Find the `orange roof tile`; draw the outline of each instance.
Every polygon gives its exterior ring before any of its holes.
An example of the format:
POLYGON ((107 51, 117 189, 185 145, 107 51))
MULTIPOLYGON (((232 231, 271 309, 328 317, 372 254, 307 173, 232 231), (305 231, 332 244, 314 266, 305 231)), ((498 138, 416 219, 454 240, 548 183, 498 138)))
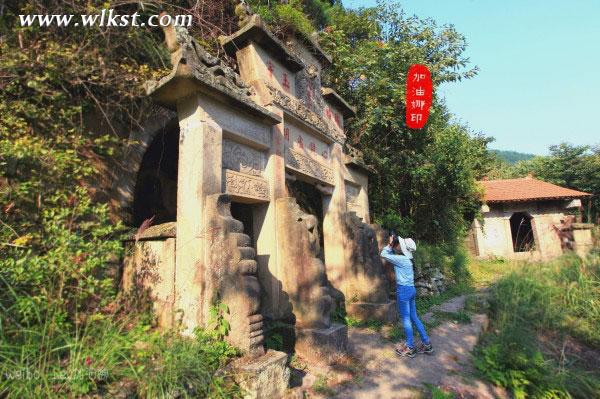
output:
POLYGON ((529 201, 559 199, 569 199, 587 197, 592 194, 566 188, 536 179, 532 177, 511 179, 499 180, 484 180, 479 182, 484 188, 484 199, 485 203, 502 202, 529 201))

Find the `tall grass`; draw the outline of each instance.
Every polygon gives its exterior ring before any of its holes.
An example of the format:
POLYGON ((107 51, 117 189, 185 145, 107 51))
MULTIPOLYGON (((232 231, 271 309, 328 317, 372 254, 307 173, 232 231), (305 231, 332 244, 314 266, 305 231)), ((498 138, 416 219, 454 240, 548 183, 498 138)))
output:
POLYGON ((576 364, 558 365, 556 361, 543 353, 537 339, 538 335, 553 331, 564 336, 568 335, 591 347, 600 349, 600 256, 591 256, 584 261, 575 256, 565 256, 555 261, 547 263, 520 264, 518 268, 498 280, 491 292, 491 312, 492 330, 483 339, 476 352, 475 364, 479 371, 492 382, 510 388, 516 398, 535 397, 551 398, 576 397, 587 398, 600 397, 600 374, 596 371, 585 371, 576 364))
MULTIPOLYGON (((32 318, 26 321, 11 319, 11 309, 3 309, 0 313, 0 398, 53 398, 91 396, 104 396, 113 397, 119 395, 148 398, 178 397, 182 398, 195 397, 229 398, 241 396, 240 390, 226 374, 220 374, 216 371, 237 354, 237 350, 224 342, 217 334, 198 330, 194 338, 181 337, 176 331, 161 332, 154 329, 138 314, 89 314, 81 317, 79 322, 71 323, 61 307, 32 306, 32 318)), ((23 294, 18 294, 13 303, 23 299, 23 294)))

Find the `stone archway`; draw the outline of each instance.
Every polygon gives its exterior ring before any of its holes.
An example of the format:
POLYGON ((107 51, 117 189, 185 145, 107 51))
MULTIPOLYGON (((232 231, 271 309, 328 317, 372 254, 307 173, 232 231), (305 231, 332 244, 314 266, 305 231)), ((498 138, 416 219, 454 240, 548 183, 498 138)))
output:
POLYGON ((138 172, 134 192, 132 221, 135 226, 140 226, 145 220, 152 219, 153 225, 176 221, 177 211, 177 178, 179 143, 179 128, 177 123, 171 123, 157 133, 143 156, 138 172))
POLYGON ((119 218, 127 225, 134 226, 134 201, 136 184, 144 156, 156 136, 174 124, 177 124, 177 113, 161 107, 157 107, 153 112, 153 116, 149 119, 143 128, 132 132, 129 137, 129 142, 121 160, 116 166, 118 169, 119 177, 113 185, 114 201, 113 205, 119 218))

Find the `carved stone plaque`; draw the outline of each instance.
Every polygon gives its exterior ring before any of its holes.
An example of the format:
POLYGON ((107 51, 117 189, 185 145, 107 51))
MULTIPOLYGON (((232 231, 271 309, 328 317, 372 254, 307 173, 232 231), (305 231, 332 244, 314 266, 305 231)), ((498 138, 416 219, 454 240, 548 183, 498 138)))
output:
POLYGON ((331 185, 335 185, 334 174, 332 169, 316 161, 299 151, 289 148, 288 147, 286 154, 286 166, 303 174, 307 175, 331 185))
POLYGON ((267 181, 263 178, 242 173, 227 169, 224 169, 224 174, 225 192, 232 195, 265 201, 269 201, 269 187, 267 181))
POLYGON ((261 176, 265 163, 265 157, 264 153, 244 145, 225 139, 223 142, 223 168, 228 169, 255 176, 261 176))

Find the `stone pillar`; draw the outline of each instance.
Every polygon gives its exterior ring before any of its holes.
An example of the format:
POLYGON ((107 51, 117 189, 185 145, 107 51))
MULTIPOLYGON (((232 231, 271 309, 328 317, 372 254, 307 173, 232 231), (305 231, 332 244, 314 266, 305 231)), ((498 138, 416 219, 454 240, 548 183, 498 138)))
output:
POLYGON ((205 229, 203 217, 206 196, 221 192, 222 138, 222 132, 219 126, 207 118, 201 106, 199 95, 194 95, 178 100, 177 106, 180 128, 178 171, 177 202, 176 262, 175 283, 176 297, 175 308, 183 311, 182 320, 185 334, 191 334, 194 328, 205 324, 210 304, 205 295, 206 286, 205 275, 205 241, 210 232, 205 229))
POLYGON ((334 171, 335 186, 330 196, 323 196, 323 214, 324 218, 323 222, 324 244, 325 263, 327 272, 327 276, 332 286, 344 293, 344 279, 343 275, 346 268, 345 260, 346 260, 344 244, 344 238, 342 233, 344 229, 344 215, 347 211, 346 200, 345 182, 343 174, 343 152, 340 143, 334 143, 331 153, 331 165, 334 171))
POLYGON ((343 234, 345 240, 346 256, 346 267, 344 271, 344 294, 346 298, 346 312, 351 316, 360 320, 380 320, 386 322, 394 322, 397 318, 396 302, 389 299, 389 287, 384 266, 380 257, 380 247, 378 243, 377 230, 378 226, 374 227, 362 222, 353 211, 345 214, 345 223, 343 234))
MULTIPOLYGON (((284 141, 284 124, 280 123, 272 128, 272 142, 267 163, 263 174, 269 185, 270 201, 261 217, 262 225, 256 239, 257 259, 259 266, 258 274, 263 289, 262 312, 265 317, 274 320, 289 318, 291 314, 291 309, 288 297, 282 291, 282 278, 285 265, 282 264, 282 259, 278 251, 278 242, 280 238, 277 226, 277 215, 276 200, 287 196, 285 176, 284 141)), ((270 107, 271 111, 283 119, 283 111, 275 107, 270 107)))
POLYGON ((593 247, 593 243, 592 230, 594 225, 590 223, 572 223, 573 233, 573 238, 575 242, 575 251, 580 257, 584 257, 590 252, 593 247))

